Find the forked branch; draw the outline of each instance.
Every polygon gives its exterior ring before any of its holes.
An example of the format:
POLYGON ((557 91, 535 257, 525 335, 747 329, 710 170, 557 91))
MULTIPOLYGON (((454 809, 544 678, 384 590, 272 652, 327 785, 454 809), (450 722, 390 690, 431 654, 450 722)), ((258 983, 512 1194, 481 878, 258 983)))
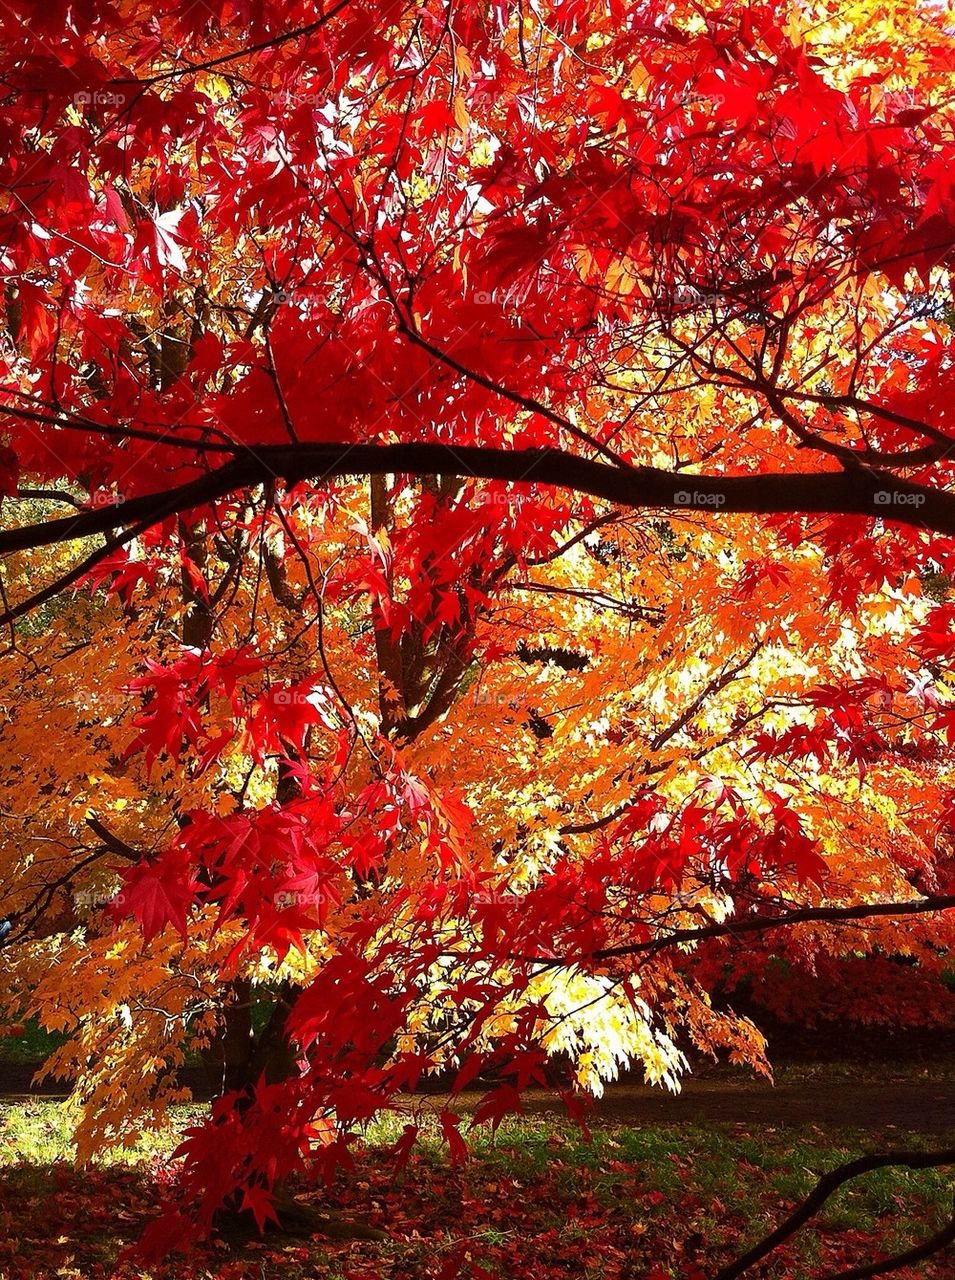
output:
MULTIPOLYGON (((744 1253, 714 1274, 713 1280, 735 1280, 792 1236, 815 1215, 836 1191, 847 1182, 876 1169, 891 1167, 918 1169, 955 1165, 955 1147, 932 1151, 889 1151, 862 1156, 838 1166, 821 1177, 814 1189, 783 1223, 744 1253)), ((921 1260, 949 1246, 955 1239, 955 1216, 952 1221, 936 1234, 909 1250, 888 1259, 862 1265, 839 1273, 830 1280, 860 1280, 864 1277, 884 1274, 921 1260)))

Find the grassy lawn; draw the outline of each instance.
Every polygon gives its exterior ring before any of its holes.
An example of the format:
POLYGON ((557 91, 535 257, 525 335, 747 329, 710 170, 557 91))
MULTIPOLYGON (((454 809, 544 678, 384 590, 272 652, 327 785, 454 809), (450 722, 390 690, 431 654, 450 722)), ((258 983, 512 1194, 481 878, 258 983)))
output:
MULTIPOLYGON (((786 1061, 774 1062, 773 1073, 776 1086, 805 1086, 810 1083, 829 1084, 872 1085, 935 1083, 955 1083, 955 1056, 945 1056, 926 1061, 889 1058, 883 1061, 786 1061)), ((745 1068, 721 1065, 712 1069, 705 1063, 702 1071, 696 1073, 706 1078, 740 1081, 753 1078, 745 1068)))
MULTIPOLYGON (((495 1137, 480 1136, 470 1163, 450 1169, 433 1137, 396 1180, 382 1151, 398 1134, 402 1120, 376 1123, 354 1173, 326 1191, 303 1189, 303 1197, 346 1219, 360 1220, 388 1232, 387 1242, 272 1239, 239 1247, 214 1242, 189 1259, 176 1258, 149 1274, 116 1258, 169 1193, 165 1161, 192 1109, 182 1108, 167 1131, 81 1171, 71 1165, 65 1107, 56 1101, 0 1104, 0 1274, 6 1280, 85 1280, 89 1277, 243 1280, 401 1280, 499 1277, 503 1280, 547 1280, 551 1277, 622 1280, 705 1280, 717 1265, 777 1223, 824 1169, 880 1144, 879 1136, 814 1128, 750 1130, 743 1126, 603 1128, 590 1141, 570 1124, 542 1116, 504 1124, 495 1137)), ((813 1227, 756 1276, 808 1280, 896 1250, 939 1225, 952 1211, 952 1171, 878 1171, 839 1193, 813 1227)), ((950 1257, 897 1276, 950 1277, 950 1257)), ((943 1145, 943 1140, 893 1136, 885 1145, 943 1145)))

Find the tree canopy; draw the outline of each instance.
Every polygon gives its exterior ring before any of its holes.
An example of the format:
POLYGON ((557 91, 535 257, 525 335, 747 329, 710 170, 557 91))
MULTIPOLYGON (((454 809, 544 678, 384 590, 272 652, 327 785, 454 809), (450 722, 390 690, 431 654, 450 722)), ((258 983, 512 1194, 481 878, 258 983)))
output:
MULTIPOLYGON (((891 963, 866 1016, 904 1016, 904 969, 918 968, 943 1012, 954 900, 955 390, 951 353, 955 200, 951 18, 937 4, 703 3, 237 0, 9 0, 0 16, 0 225, 5 297, 0 373, 2 610, 0 840, 3 1000, 70 1035, 49 1066, 75 1079, 82 1154, 125 1139, 183 1096, 175 1070, 201 1052, 221 1096, 186 1140, 176 1230, 198 1235, 230 1204, 265 1221, 289 1172, 333 1170, 377 1109, 404 1108, 409 1121, 394 1158, 408 1157, 430 1079, 487 1086, 476 1120, 496 1124, 532 1082, 556 1086, 572 1108, 631 1063, 675 1089, 692 1052, 724 1053, 768 1071, 761 1031, 713 992, 738 969, 780 958, 809 974, 847 957, 891 963)), ((440 1122, 454 1158, 466 1149, 458 1114, 445 1104, 440 1122)))

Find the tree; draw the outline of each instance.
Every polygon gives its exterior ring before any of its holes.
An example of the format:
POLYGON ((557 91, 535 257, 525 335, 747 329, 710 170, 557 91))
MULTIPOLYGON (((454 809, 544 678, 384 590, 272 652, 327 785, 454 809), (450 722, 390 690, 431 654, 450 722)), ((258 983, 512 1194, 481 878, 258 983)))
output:
MULTIPOLYGON (((280 1182, 302 1167, 334 1167, 368 1117, 384 1106, 407 1106, 406 1156, 420 1103, 400 1097, 441 1068, 455 1088, 492 1076, 477 1120, 496 1123, 532 1081, 598 1088, 626 1062, 675 1087, 691 1045, 766 1067, 762 1036, 746 1018, 714 1010, 708 993, 728 953, 771 934, 802 955, 905 954, 937 974, 951 939, 954 708, 949 696, 955 522, 948 268, 955 240, 949 64, 954 41, 940 14, 905 1, 885 20, 818 2, 782 19, 771 6, 423 3, 140 4, 13 4, 4 11, 2 171, 6 328, 2 393, 5 585, 4 950, 12 1000, 72 1034, 51 1065, 76 1077, 84 1153, 162 1116, 187 1046, 200 1047, 222 1095, 186 1143, 179 1231, 199 1234, 228 1206, 267 1220, 280 1182)), ((441 1121, 455 1159, 465 1143, 448 1108, 441 1121)))

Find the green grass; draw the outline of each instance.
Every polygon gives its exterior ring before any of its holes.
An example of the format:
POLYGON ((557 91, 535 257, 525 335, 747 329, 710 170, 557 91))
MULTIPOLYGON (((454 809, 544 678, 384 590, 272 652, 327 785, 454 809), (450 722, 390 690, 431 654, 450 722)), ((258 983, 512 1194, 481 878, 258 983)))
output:
MULTIPOLYGON (((256 1242, 238 1251, 205 1250, 187 1274, 228 1280, 321 1277, 331 1280, 424 1280, 440 1274, 439 1260, 464 1249, 462 1277, 488 1275, 515 1280, 548 1280, 552 1276, 644 1278, 652 1264, 675 1277, 702 1275, 776 1225, 826 1170, 882 1143, 879 1135, 814 1127, 761 1129, 739 1125, 603 1127, 589 1140, 572 1124, 545 1115, 505 1121, 495 1134, 475 1133, 472 1162, 449 1169, 434 1122, 426 1122, 421 1152, 397 1180, 383 1154, 407 1120, 402 1115, 371 1124, 356 1173, 338 1179, 330 1193, 314 1193, 322 1205, 385 1227, 393 1237, 386 1243, 256 1242), (621 1258, 635 1257, 637 1270, 614 1269, 621 1258)), ((20 1270, 0 1250, 0 1277, 72 1280, 95 1276, 140 1277, 139 1271, 114 1267, 121 1244, 132 1240, 163 1198, 155 1174, 200 1108, 177 1108, 163 1134, 145 1136, 135 1147, 105 1155, 92 1170, 76 1172, 70 1164, 69 1109, 58 1101, 0 1103, 0 1229, 17 1230, 17 1206, 38 1205, 43 1228, 16 1241, 20 1270)), ((771 1262, 766 1277, 826 1275, 884 1250, 898 1251, 951 1214, 954 1170, 875 1171, 839 1192, 781 1260, 771 1262)), ((885 1145, 913 1147, 953 1145, 955 1133, 947 1138, 894 1135, 885 1145)), ((945 1277, 945 1261, 898 1275, 945 1277)), ((181 1260, 153 1273, 162 1280, 183 1274, 181 1260)))
MULTIPOLYGON (((777 1085, 804 1085, 815 1082, 873 1085, 955 1083, 955 1056, 933 1058, 930 1062, 889 1059, 884 1061, 842 1061, 824 1062, 784 1061, 774 1065, 774 1080, 777 1085)), ((719 1068, 710 1075, 735 1079, 744 1079, 744 1073, 738 1068, 719 1068)))

